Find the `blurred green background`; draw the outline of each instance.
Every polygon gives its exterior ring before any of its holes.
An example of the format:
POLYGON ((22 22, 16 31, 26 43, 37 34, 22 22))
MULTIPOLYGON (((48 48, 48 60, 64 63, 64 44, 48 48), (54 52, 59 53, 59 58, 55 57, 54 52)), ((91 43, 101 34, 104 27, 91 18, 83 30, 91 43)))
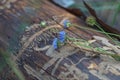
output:
MULTIPOLYGON (((120 21, 119 23, 120 19, 120 0, 85 0, 83 1, 87 2, 87 4, 91 6, 96 12, 98 17, 103 21, 112 27, 113 27, 119 30, 120 32, 120 21)), ((83 0, 52 0, 55 2, 59 4, 64 7, 69 8, 69 7, 76 8, 80 8, 86 15, 90 15, 88 11, 85 7, 82 1, 83 0)))

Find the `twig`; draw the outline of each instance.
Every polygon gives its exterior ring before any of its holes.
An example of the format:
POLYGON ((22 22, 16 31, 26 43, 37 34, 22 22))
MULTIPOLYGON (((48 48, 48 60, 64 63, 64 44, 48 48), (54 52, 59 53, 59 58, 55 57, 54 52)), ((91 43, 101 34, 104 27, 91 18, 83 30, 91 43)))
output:
POLYGON ((63 59, 64 58, 60 58, 58 62, 56 64, 53 70, 52 69, 52 74, 53 76, 60 63, 63 59))
POLYGON ((17 58, 18 59, 19 59, 21 55, 22 55, 24 51, 35 38, 43 33, 43 32, 52 28, 63 28, 61 26, 57 25, 51 25, 53 26, 48 26, 42 30, 36 33, 30 37, 26 43, 24 43, 23 47, 20 49, 18 55, 16 57, 15 62, 17 58))

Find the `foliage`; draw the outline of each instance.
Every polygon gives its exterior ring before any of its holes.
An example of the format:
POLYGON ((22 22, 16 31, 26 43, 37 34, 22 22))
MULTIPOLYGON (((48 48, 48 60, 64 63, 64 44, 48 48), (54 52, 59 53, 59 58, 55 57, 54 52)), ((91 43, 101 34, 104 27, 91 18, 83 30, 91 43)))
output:
POLYGON ((6 52, 2 50, 0 50, 0 55, 2 55, 2 57, 3 57, 5 61, 4 60, 4 64, 8 64, 8 65, 12 70, 18 78, 20 80, 25 80, 23 75, 20 71, 16 65, 16 63, 11 59, 10 55, 6 50, 6 52))

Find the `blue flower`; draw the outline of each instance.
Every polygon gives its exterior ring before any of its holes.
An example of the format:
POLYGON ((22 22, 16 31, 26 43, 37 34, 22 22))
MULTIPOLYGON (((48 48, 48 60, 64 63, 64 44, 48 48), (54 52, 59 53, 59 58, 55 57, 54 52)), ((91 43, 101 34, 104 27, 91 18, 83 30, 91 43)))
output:
POLYGON ((58 39, 56 38, 55 37, 52 44, 55 50, 56 49, 58 48, 58 39))
POLYGON ((59 34, 58 38, 61 43, 63 43, 65 41, 66 33, 65 31, 60 31, 59 34))
POLYGON ((54 49, 56 49, 63 44, 64 44, 66 36, 66 32, 64 31, 60 31, 58 34, 58 38, 54 38, 52 45, 53 45, 54 49))
POLYGON ((63 25, 65 29, 66 28, 70 27, 71 24, 69 20, 67 20, 67 19, 63 21, 63 25))

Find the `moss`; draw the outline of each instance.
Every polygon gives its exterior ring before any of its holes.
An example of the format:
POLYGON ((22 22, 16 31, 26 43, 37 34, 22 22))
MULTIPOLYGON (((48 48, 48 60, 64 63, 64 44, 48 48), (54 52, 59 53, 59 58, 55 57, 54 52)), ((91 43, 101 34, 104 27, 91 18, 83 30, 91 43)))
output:
POLYGON ((111 55, 115 60, 120 61, 120 56, 116 54, 113 54, 111 55))
POLYGON ((91 26, 92 26, 96 25, 96 21, 95 17, 91 16, 89 16, 88 18, 87 16, 86 23, 91 26))

